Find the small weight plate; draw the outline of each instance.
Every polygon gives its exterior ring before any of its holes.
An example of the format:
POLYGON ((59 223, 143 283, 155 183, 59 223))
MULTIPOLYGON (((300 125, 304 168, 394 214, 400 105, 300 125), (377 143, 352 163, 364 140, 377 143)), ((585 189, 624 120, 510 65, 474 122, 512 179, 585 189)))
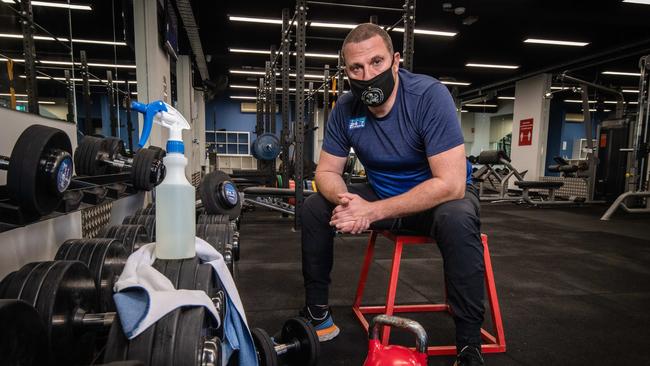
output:
POLYGON ((294 365, 315 366, 318 362, 320 350, 320 343, 314 327, 304 318, 300 317, 296 317, 287 320, 284 324, 281 333, 281 337, 278 343, 289 343, 295 339, 299 341, 300 345, 300 349, 286 353, 284 356, 288 365, 294 365))
MULTIPOLYGON (((94 249, 87 263, 97 282, 97 288, 99 296, 100 312, 110 312, 115 311, 115 307, 112 296, 114 284, 121 273, 127 260, 129 254, 120 241, 112 239, 92 239, 92 244, 94 249)), ((82 253, 82 260, 84 259, 82 253)))
MULTIPOLYGON (((166 315, 156 322, 154 341, 151 351, 151 365, 172 365, 171 360, 173 359, 176 330, 180 314, 180 309, 176 309, 166 315)), ((171 282, 174 287, 178 290, 186 260, 161 260, 159 259, 155 262, 165 262, 165 268, 162 272, 171 282)), ((191 267, 192 278, 195 270, 191 267)), ((154 262, 154 268, 156 267, 154 262)))
POLYGON ((45 262, 32 262, 27 264, 26 264, 18 270, 12 275, 10 279, 5 279, 6 283, 4 293, 4 297, 10 299, 20 299, 20 296, 25 286, 26 282, 31 275, 35 268, 45 262))
POLYGON ((207 315, 204 307, 188 307, 179 309, 181 311, 176 333, 173 360, 172 365, 196 365, 200 364, 203 346, 208 327, 207 315))
POLYGON ((48 335, 56 364, 88 364, 92 361, 93 353, 94 334, 91 330, 73 326, 71 321, 75 310, 80 309, 88 313, 96 313, 98 309, 96 301, 97 297, 95 283, 87 267, 79 261, 55 261, 53 262, 46 262, 50 267, 43 279, 33 278, 42 282, 35 307, 46 325, 48 335))
POLYGON ((49 352, 45 326, 35 309, 30 305, 23 301, 19 300, 0 299, 0 339, 0 364, 5 365, 20 365, 24 366, 49 364, 49 352))
POLYGON ((252 328, 251 333, 255 347, 259 364, 259 366, 278 366, 278 357, 274 348, 273 342, 271 338, 266 331, 260 328, 252 328))

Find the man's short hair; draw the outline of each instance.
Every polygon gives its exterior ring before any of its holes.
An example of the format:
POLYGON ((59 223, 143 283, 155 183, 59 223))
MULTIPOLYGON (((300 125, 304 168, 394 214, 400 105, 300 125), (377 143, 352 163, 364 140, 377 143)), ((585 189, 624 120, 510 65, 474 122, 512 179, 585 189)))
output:
POLYGON ((350 31, 343 42, 342 49, 343 58, 345 59, 343 52, 345 46, 349 43, 358 43, 366 40, 371 38, 375 36, 380 36, 392 57, 393 53, 393 48, 392 41, 389 34, 381 27, 375 24, 371 23, 364 23, 359 25, 350 31))

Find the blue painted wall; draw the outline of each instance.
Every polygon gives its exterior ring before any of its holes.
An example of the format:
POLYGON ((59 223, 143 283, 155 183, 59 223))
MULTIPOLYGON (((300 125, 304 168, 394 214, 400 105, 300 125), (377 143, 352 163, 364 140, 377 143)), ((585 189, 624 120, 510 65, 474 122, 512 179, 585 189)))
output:
MULTIPOLYGON (((91 118, 103 121, 100 133, 105 136, 110 136, 110 113, 108 99, 107 95, 97 94, 91 94, 91 118)), ((78 130, 83 132, 85 121, 85 107, 83 101, 83 97, 81 93, 77 93, 76 97, 77 105, 77 110, 78 130)), ((127 147, 128 149, 127 120, 126 111, 120 107, 119 114, 119 118, 118 123, 120 131, 119 135, 127 147)), ((137 148, 137 143, 139 134, 138 117, 137 112, 131 112, 132 123, 134 128, 133 137, 134 148, 137 148)))
MULTIPOLYGON (((221 130, 230 131, 242 131, 251 133, 251 142, 256 139, 255 129, 256 121, 256 113, 241 113, 241 100, 230 99, 228 95, 223 95, 210 101, 206 105, 206 131, 217 131, 221 130)), ((281 113, 276 113, 276 134, 279 138, 281 129, 281 113)))

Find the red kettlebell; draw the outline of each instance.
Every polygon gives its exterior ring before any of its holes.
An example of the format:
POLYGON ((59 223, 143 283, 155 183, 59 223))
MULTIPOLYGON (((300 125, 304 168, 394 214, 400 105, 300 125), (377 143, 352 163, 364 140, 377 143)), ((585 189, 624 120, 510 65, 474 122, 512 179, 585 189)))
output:
POLYGON ((421 325, 415 321, 395 316, 379 315, 372 320, 369 344, 369 350, 368 355, 363 365, 366 366, 427 366, 427 334, 421 325), (379 330, 382 325, 385 326, 391 326, 408 330, 416 336, 416 349, 415 351, 403 346, 393 345, 383 346, 379 339, 379 330))

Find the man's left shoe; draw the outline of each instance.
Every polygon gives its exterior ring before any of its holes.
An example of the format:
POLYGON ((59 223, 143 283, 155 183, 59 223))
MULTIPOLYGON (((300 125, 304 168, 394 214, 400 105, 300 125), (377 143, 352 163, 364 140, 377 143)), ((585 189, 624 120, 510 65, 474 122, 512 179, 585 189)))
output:
POLYGON ((484 360, 481 353, 480 349, 474 346, 466 345, 458 354, 454 366, 484 366, 484 360))

